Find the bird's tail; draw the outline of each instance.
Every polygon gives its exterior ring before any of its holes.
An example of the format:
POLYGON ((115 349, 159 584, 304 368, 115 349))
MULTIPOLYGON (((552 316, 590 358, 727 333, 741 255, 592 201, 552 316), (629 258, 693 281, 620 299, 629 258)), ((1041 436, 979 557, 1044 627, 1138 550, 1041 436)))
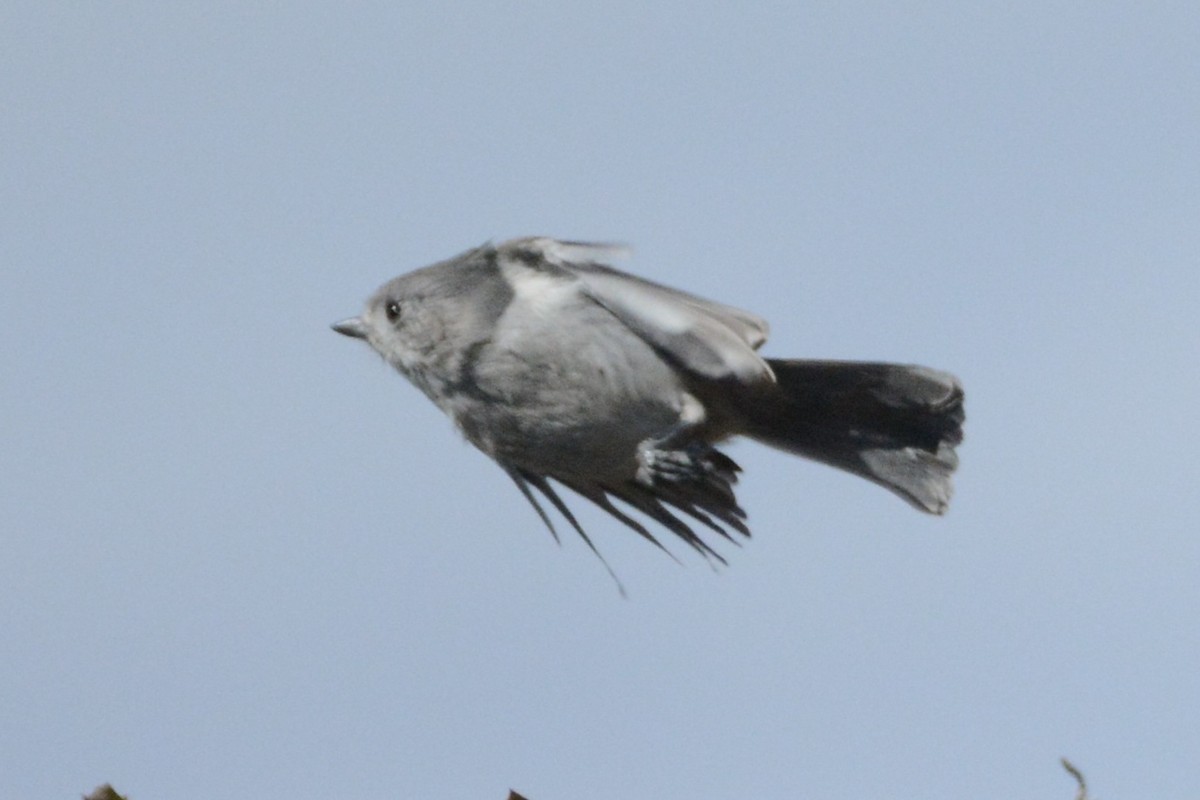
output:
POLYGON ((954 447, 962 441, 963 390, 955 376, 923 367, 880 363, 791 360, 767 360, 778 380, 771 389, 748 400, 745 410, 748 435, 769 445, 854 473, 891 490, 921 510, 939 515, 946 511, 952 492, 951 476, 958 462, 954 447))

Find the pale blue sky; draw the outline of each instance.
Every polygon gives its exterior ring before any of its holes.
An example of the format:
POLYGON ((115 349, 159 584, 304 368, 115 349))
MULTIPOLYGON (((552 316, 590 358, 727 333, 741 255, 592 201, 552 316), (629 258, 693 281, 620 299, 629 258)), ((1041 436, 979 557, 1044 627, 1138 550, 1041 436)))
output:
POLYGON ((0 528, 0 795, 17 798, 70 798, 105 780, 136 798, 501 798, 511 785, 533 798, 1070 798, 1074 788, 1056 758, 1074 758, 1102 798, 1195 798, 1200 777, 1200 435, 1200 13, 1192 3, 821 4, 214 4, 13 2, 0 13, 0 528), (635 244, 628 270, 759 312, 774 325, 768 355, 910 360, 957 372, 968 390, 968 421, 956 502, 946 519, 927 518, 873 485, 749 444, 734 445, 755 537, 717 574, 680 547, 681 568, 596 511, 573 504, 631 593, 626 602, 578 539, 556 547, 505 475, 462 441, 436 409, 363 347, 329 331, 385 279, 486 240, 533 233, 635 244))

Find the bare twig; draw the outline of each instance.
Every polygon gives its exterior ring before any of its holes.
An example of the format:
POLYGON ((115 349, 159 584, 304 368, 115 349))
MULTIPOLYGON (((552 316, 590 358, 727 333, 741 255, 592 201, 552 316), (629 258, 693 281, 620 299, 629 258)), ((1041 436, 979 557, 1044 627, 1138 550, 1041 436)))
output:
POLYGON ((1085 778, 1081 771, 1068 760, 1065 757, 1060 759, 1062 765, 1066 771, 1074 777, 1078 784, 1078 789, 1074 800, 1089 800, 1089 797, 1085 778))

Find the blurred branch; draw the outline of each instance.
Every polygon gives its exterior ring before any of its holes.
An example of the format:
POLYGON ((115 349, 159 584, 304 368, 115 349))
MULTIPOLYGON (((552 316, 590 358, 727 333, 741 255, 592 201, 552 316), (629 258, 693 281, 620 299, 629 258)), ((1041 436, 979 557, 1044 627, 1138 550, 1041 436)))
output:
MULTIPOLYGON (((1078 787, 1075 800, 1089 800, 1085 778, 1080 770, 1064 757, 1060 759, 1063 768, 1077 781, 1078 787)), ((128 799, 119 795, 108 783, 96 788, 91 794, 84 796, 83 800, 126 800, 128 799)), ((514 790, 510 790, 507 800, 529 800, 514 790)))
POLYGON ((1080 770, 1064 757, 1060 761, 1065 770, 1074 777, 1078 784, 1078 789, 1076 795, 1075 800, 1089 800, 1085 777, 1080 770))

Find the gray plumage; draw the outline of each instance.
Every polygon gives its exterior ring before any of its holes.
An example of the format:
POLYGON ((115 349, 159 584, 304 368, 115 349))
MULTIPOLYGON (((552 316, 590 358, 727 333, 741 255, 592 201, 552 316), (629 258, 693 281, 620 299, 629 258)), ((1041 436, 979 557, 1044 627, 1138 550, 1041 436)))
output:
POLYGON ((623 273, 604 264, 613 248, 539 238, 527 238, 481 247, 389 281, 375 293, 360 316, 334 324, 335 331, 364 340, 448 414, 468 440, 501 465, 554 534, 554 525, 537 498, 545 498, 590 545, 590 540, 550 481, 584 496, 659 547, 658 539, 639 519, 611 502, 613 497, 666 528, 708 558, 724 561, 680 514, 727 538, 750 533, 733 491, 740 468, 713 445, 739 434, 864 477, 896 493, 920 510, 942 515, 949 505, 963 418, 963 390, 954 376, 923 367, 877 363, 764 359, 757 351, 767 338, 767 323, 752 314, 623 273))

